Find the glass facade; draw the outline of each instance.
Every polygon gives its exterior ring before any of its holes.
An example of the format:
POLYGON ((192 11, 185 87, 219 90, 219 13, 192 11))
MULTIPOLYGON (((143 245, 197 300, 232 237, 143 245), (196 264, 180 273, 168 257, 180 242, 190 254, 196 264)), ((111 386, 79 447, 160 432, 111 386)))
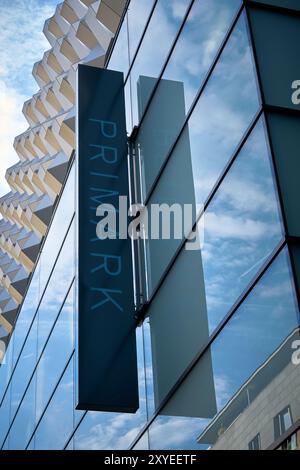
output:
POLYGON ((75 410, 76 344, 74 330, 75 312, 75 168, 71 167, 46 239, 39 257, 0 371, 0 449, 252 449, 267 449, 284 434, 284 441, 278 448, 297 448, 299 432, 288 438, 285 434, 300 418, 300 369, 291 360, 294 342, 299 340, 300 317, 294 266, 287 240, 282 203, 256 69, 246 10, 241 0, 131 0, 125 14, 107 67, 124 72, 128 135, 137 126, 132 142, 135 175, 136 201, 149 206, 154 203, 191 203, 194 208, 193 226, 197 221, 204 222, 204 247, 197 251, 186 250, 187 240, 147 240, 139 246, 142 268, 139 274, 147 309, 136 330, 139 390, 139 410, 134 414, 75 410))

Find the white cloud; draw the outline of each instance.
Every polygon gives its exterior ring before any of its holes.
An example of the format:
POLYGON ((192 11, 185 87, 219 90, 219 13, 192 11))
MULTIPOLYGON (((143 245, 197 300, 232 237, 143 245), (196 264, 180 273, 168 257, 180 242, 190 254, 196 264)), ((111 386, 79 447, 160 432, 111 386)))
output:
POLYGON ((174 18, 181 20, 183 17, 187 9, 187 2, 182 2, 182 0, 173 0, 172 5, 172 13, 174 18))
POLYGON ((218 410, 221 410, 226 404, 232 395, 232 385, 231 387, 230 379, 225 375, 216 375, 215 378, 215 385, 216 395, 218 410))
POLYGON ((259 297, 263 299, 272 299, 270 300, 277 298, 277 299, 288 298, 289 295, 293 296, 293 294, 290 281, 287 277, 285 281, 281 279, 280 283, 277 283, 271 286, 269 286, 263 285, 263 288, 259 289, 258 288, 259 297))
POLYGON ((232 217, 229 215, 216 215, 214 212, 206 213, 205 222, 205 228, 210 237, 221 238, 235 238, 244 240, 251 239, 257 240, 274 231, 274 229, 270 224, 248 218, 238 217, 232 217))
POLYGON ((103 413, 101 415, 92 413, 89 412, 83 423, 82 435, 79 431, 76 449, 89 449, 93 450, 102 449, 127 449, 138 433, 143 423, 143 415, 138 411, 136 415, 103 413), (100 423, 89 426, 89 422, 91 418, 93 422, 93 414, 100 423))
POLYGON ((277 211, 277 202, 275 194, 271 192, 272 188, 272 184, 271 171, 269 175, 265 172, 262 186, 262 182, 256 183, 258 182, 253 181, 253 175, 242 175, 239 180, 238 177, 230 177, 230 183, 224 184, 220 193, 221 201, 229 201, 234 210, 258 213, 258 207, 260 212, 273 214, 275 215, 277 211), (268 193, 266 190, 267 187, 268 193))
POLYGON ((152 447, 156 449, 170 449, 175 448, 180 449, 184 448, 197 447, 197 438, 208 424, 209 420, 200 418, 172 417, 165 417, 161 416, 155 420, 150 429, 150 438, 152 447))

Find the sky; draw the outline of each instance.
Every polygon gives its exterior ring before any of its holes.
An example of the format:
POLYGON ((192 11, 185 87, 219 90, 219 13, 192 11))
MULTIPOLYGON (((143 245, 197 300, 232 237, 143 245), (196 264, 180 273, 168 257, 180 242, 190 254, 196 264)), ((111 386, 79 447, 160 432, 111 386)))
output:
POLYGON ((42 32, 45 20, 54 14, 56 5, 61 2, 58 0, 0 0, 0 197, 9 192, 10 188, 5 179, 6 169, 19 161, 18 157, 13 147, 14 138, 25 131, 29 126, 22 112, 23 103, 31 97, 39 88, 32 75, 33 64, 42 58, 44 52, 51 47, 42 32))

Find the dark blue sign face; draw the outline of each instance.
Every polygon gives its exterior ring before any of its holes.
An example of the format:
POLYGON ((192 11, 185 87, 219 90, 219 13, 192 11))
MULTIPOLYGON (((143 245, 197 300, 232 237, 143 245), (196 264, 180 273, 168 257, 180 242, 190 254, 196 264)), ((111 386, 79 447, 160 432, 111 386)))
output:
POLYGON ((131 241, 117 237, 101 240, 97 237, 96 229, 100 220, 96 213, 100 204, 109 204, 119 209, 119 196, 128 196, 127 142, 125 120, 124 87, 122 73, 87 66, 78 65, 78 109, 77 126, 78 146, 77 150, 78 186, 78 290, 77 355, 78 359, 77 390, 77 409, 119 412, 135 412, 139 406, 136 349, 131 241))

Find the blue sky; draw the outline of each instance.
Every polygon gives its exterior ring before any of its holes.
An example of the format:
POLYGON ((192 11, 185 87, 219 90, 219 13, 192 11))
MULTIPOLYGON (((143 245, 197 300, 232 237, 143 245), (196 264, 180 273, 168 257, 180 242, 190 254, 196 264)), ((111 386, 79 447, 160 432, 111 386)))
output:
POLYGON ((38 86, 32 75, 32 68, 34 63, 42 58, 43 52, 51 47, 42 32, 45 20, 54 14, 56 5, 61 2, 58 0, 0 0, 0 130, 0 197, 11 190, 5 180, 5 170, 18 161, 18 157, 13 148, 14 137, 27 129, 28 124, 22 114, 23 103, 38 91, 38 86))

